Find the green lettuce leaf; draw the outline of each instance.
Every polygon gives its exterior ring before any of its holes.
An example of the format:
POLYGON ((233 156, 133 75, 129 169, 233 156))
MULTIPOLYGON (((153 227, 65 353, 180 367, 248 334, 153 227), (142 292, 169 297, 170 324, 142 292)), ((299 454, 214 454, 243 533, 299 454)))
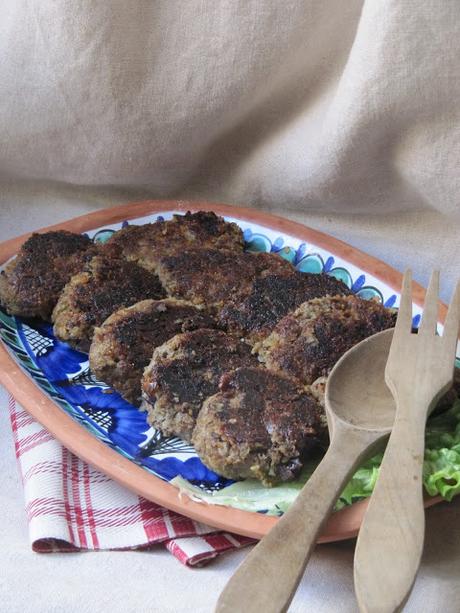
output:
MULTIPOLYGON (((428 494, 432 496, 440 495, 449 502, 456 495, 460 493, 460 400, 456 400, 451 408, 442 414, 434 416, 428 421, 425 436, 425 451, 423 471, 423 483, 428 494)), ((379 467, 384 454, 380 454, 365 463, 355 474, 340 497, 337 507, 339 508, 371 495, 379 472, 379 467)))
POLYGON ((341 494, 336 505, 336 510, 354 503, 359 500, 370 496, 372 492, 379 473, 379 469, 383 454, 379 454, 368 461, 360 468, 355 473, 341 494))
MULTIPOLYGON (((458 399, 449 410, 428 420, 426 431, 423 480, 426 491, 432 496, 439 495, 449 501, 460 492, 460 399, 458 399)), ((300 476, 296 481, 285 483, 269 488, 254 480, 248 480, 237 482, 219 491, 211 493, 204 492, 201 488, 192 485, 181 477, 177 477, 171 481, 180 491, 196 500, 212 504, 225 505, 249 511, 262 511, 270 515, 279 515, 286 511, 316 467, 317 462, 311 462, 304 467, 300 476)), ((345 488, 336 504, 336 510, 370 496, 378 476, 382 453, 369 460, 358 469, 345 488)))
POLYGON ((427 492, 432 496, 439 494, 445 499, 449 501, 460 492, 460 399, 458 399, 448 411, 433 418, 428 422, 426 434, 426 446, 424 462, 423 480, 427 492))
POLYGON ((204 491, 200 488, 191 484, 180 476, 174 478, 171 483, 180 489, 180 494, 186 494, 194 500, 211 504, 224 505, 248 511, 255 511, 264 512, 269 515, 280 515, 287 510, 296 497, 298 493, 317 466, 317 461, 306 465, 298 479, 294 481, 283 483, 273 487, 264 487, 260 481, 250 480, 238 481, 221 490, 210 493, 204 491))

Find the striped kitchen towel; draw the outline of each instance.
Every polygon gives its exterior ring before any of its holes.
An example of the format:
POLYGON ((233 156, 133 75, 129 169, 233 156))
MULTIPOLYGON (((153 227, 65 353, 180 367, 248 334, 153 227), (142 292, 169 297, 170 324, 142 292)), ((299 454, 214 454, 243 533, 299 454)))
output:
POLYGON ((0 397, 8 403, 15 448, 24 488, 26 512, 33 551, 44 553, 90 550, 147 549, 156 545, 163 546, 185 565, 194 566, 201 565, 222 553, 240 548, 253 542, 250 538, 223 532, 180 515, 142 498, 125 489, 81 460, 66 449, 39 424, 0 387, 0 397))

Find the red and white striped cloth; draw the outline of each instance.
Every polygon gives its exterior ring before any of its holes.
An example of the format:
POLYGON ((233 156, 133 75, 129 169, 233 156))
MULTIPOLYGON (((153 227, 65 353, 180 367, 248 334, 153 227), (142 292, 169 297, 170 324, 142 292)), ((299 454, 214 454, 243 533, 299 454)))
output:
POLYGON ((191 566, 200 565, 225 552, 240 548, 253 542, 250 538, 223 532, 175 513, 135 495, 92 468, 71 453, 58 442, 20 406, 0 388, 0 397, 8 402, 16 455, 19 465, 23 483, 30 537, 33 550, 40 553, 92 550, 144 549, 161 544, 182 563, 191 566))

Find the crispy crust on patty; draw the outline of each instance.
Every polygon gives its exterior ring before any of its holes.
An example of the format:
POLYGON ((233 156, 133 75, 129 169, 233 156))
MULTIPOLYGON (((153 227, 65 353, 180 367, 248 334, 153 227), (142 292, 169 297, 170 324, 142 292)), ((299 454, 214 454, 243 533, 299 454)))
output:
POLYGON ((165 293, 156 275, 139 266, 133 262, 99 255, 86 264, 83 270, 72 278, 65 287, 53 311, 52 318, 54 325, 54 332, 57 337, 82 350, 88 351, 95 327, 101 325, 114 311, 148 298, 157 299, 163 298, 165 293))
POLYGON ((40 317, 44 319, 49 319, 60 293, 73 274, 77 273, 83 266, 86 261, 95 255, 98 249, 87 236, 64 231, 52 231, 40 234, 35 233, 22 245, 16 258, 10 262, 0 274, 0 302, 10 314, 26 317, 40 317))
POLYGON ((177 335, 155 350, 151 362, 145 370, 142 384, 144 407, 148 412, 148 423, 161 430, 163 434, 179 436, 185 440, 190 440, 197 415, 204 400, 217 391, 220 377, 225 372, 241 366, 257 364, 257 359, 251 353, 250 347, 235 337, 218 330, 202 330, 177 335))
POLYGON ((313 397, 296 381, 283 375, 259 367, 255 368, 240 368, 223 376, 217 393, 206 400, 198 416, 192 439, 195 449, 204 463, 219 474, 229 478, 256 478, 268 486, 277 481, 285 481, 295 478, 301 469, 304 461, 316 446, 324 430, 321 408, 313 397))
POLYGON ((328 295, 348 295, 352 293, 344 283, 331 276, 324 274, 301 273, 293 269, 290 274, 276 275, 269 275, 255 279, 249 295, 242 300, 232 300, 224 306, 220 314, 220 321, 230 330, 245 336, 250 342, 260 341, 270 333, 279 320, 306 301, 328 295))
POLYGON ((237 300, 249 294, 255 278, 264 277, 270 274, 290 274, 293 270, 292 265, 278 255, 270 253, 237 253, 226 250, 206 249, 193 249, 172 255, 164 256, 159 260, 157 271, 162 283, 169 295, 189 300, 196 304, 204 304, 221 307, 230 299, 237 300))
POLYGON ((394 326, 396 314, 375 301, 367 300, 352 295, 319 298, 311 300, 301 305, 297 310, 283 318, 268 337, 260 343, 254 345, 260 359, 269 368, 296 378, 304 384, 312 384, 317 378, 326 376, 341 356, 350 348, 365 338, 383 330, 394 326))
POLYGON ((172 254, 195 247, 206 248, 226 249, 231 251, 242 252, 244 245, 243 233, 237 224, 227 222, 221 217, 212 212, 201 211, 196 213, 188 212, 184 215, 174 215, 172 219, 167 221, 159 221, 141 226, 129 225, 113 235, 105 245, 107 252, 118 257, 123 257, 140 265, 150 270, 156 271, 158 260, 163 254, 172 254))
POLYGON ((144 369, 150 362, 154 349, 177 334, 201 328, 212 328, 216 326, 215 320, 208 311, 184 301, 171 299, 144 300, 129 307, 118 310, 105 320, 103 324, 95 329, 89 355, 90 367, 97 377, 113 387, 131 403, 138 404, 141 396, 141 381, 144 369))

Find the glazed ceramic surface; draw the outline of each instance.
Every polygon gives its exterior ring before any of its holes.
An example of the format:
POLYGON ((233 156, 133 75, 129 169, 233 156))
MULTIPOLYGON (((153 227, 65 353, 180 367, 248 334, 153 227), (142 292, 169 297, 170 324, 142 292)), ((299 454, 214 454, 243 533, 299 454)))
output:
MULTIPOLYGON (((178 475, 208 493, 230 486, 232 482, 216 474, 204 466, 191 445, 177 438, 165 437, 147 424, 145 413, 136 409, 103 382, 96 380, 89 368, 88 357, 55 338, 50 324, 37 320, 28 320, 10 316, 0 309, 0 336, 14 359, 45 394, 74 420, 105 445, 162 480, 169 481, 178 475)), ((246 251, 274 252, 291 262, 298 271, 316 273, 324 272, 342 280, 356 294, 366 299, 375 298, 388 307, 398 307, 399 294, 382 280, 330 251, 313 243, 258 223, 226 215, 227 220, 237 223, 243 229, 246 251)), ((86 233, 96 242, 105 242, 115 231, 128 224, 142 224, 170 218, 174 213, 183 214, 183 210, 161 210, 149 215, 95 228, 86 233)), ((413 322, 416 327, 420 319, 421 309, 414 305, 413 322)), ((261 501, 259 512, 267 511, 261 501)))

